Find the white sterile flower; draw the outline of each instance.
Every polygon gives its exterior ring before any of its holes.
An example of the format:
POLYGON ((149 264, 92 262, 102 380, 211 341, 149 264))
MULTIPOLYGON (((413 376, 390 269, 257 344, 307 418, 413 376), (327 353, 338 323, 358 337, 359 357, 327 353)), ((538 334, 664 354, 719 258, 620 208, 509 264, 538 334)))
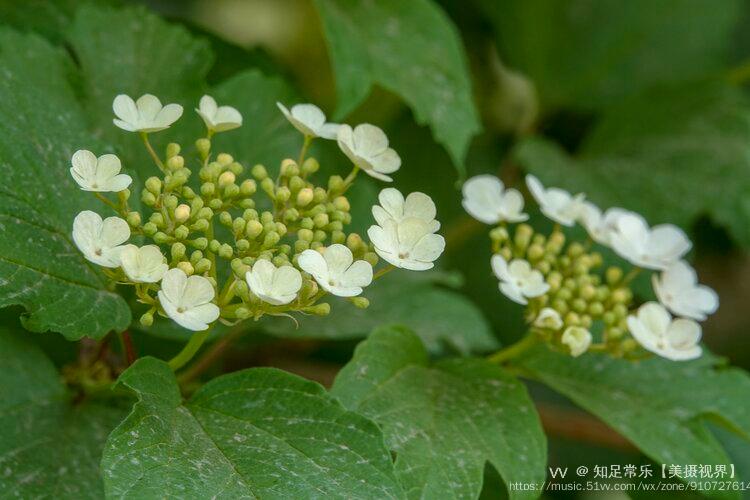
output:
POLYGON ((175 104, 169 104, 163 106, 158 98, 150 94, 143 95, 134 102, 132 98, 121 93, 113 100, 113 111, 117 117, 113 121, 116 126, 124 130, 134 132, 154 132, 166 129, 181 117, 183 110, 182 106, 175 104))
POLYGON ((501 180, 492 175, 480 175, 471 178, 465 182, 462 188, 463 199, 462 204, 465 210, 473 217, 481 222, 488 224, 495 224, 502 221, 515 222, 521 222, 528 219, 528 215, 523 213, 524 199, 520 192, 514 189, 505 189, 501 180))
POLYGON ((543 214, 552 220, 566 226, 573 226, 576 220, 579 216, 583 208, 584 194, 572 195, 566 191, 555 187, 545 189, 539 180, 534 175, 526 175, 526 181, 527 185, 532 195, 538 203, 543 214))
POLYGON ((528 261, 521 259, 515 259, 508 264, 506 260, 498 254, 494 254, 491 260, 491 266, 496 277, 500 280, 499 287, 502 293, 515 302, 522 304, 528 304, 527 298, 531 298, 540 296, 544 294, 549 290, 549 286, 545 281, 541 272, 532 268, 528 261))
POLYGON ((306 136, 313 137, 321 137, 325 139, 336 139, 340 125, 335 123, 326 123, 326 116, 318 107, 312 104, 297 104, 288 109, 281 103, 277 102, 278 107, 290 123, 299 131, 306 136))
POLYGON ((627 323, 630 332, 638 343, 646 349, 658 355, 671 360, 677 361, 694 359, 701 356, 702 350, 699 344, 702 333, 700 325, 692 320, 680 318, 673 320, 668 311, 660 304, 653 302, 648 302, 640 307, 636 316, 628 316, 627 323))
POLYGON ((564 331, 560 341, 565 345, 569 347, 570 353, 573 357, 578 357, 587 351, 592 341, 592 335, 588 330, 582 327, 571 326, 564 331))
POLYGON ((690 249, 692 244, 682 230, 671 224, 663 224, 650 228, 645 220, 639 215, 631 212, 620 215, 615 221, 615 230, 610 233, 611 246, 616 253, 634 265, 649 269, 664 270, 684 256, 690 249))
POLYGON ((215 132, 221 132, 231 130, 242 126, 242 116, 236 108, 229 106, 218 106, 214 98, 208 95, 205 95, 200 99, 199 106, 195 111, 201 116, 208 130, 215 132))
POLYGON ((164 274, 158 294, 159 301, 167 315, 179 325, 189 330, 198 331, 206 330, 220 315, 220 308, 211 302, 216 294, 210 281, 202 276, 195 275, 188 277, 180 268, 174 268, 169 270, 164 274))
POLYGON ((249 272, 247 272, 245 277, 248 285, 253 294, 265 302, 274 305, 283 305, 292 302, 296 297, 302 285, 302 277, 300 272, 295 268, 291 266, 285 266, 277 267, 271 262, 265 259, 261 259, 256 261, 249 272))
POLYGON ((439 221, 435 220, 436 212, 436 206, 432 199, 426 194, 419 192, 410 193, 405 200, 403 196, 396 188, 384 188, 379 194, 379 199, 380 205, 374 205, 372 208, 372 214, 378 224, 383 226, 386 220, 392 220, 399 223, 408 218, 415 218, 424 221, 429 225, 431 232, 436 232, 440 227, 439 221))
POLYGON ((434 266, 433 262, 441 255, 445 247, 445 239, 441 236, 432 232, 433 226, 422 220, 415 218, 408 218, 398 223, 393 220, 386 220, 382 226, 374 225, 368 229, 368 235, 377 254, 386 261, 397 267, 410 270, 420 271, 430 269, 434 266))
POLYGON ((120 174, 121 163, 118 157, 112 154, 104 154, 98 158, 89 150, 78 150, 73 155, 71 161, 72 166, 70 170, 72 176, 82 190, 97 192, 118 192, 127 188, 132 182, 130 175, 120 174))
POLYGON ((388 147, 388 138, 380 128, 370 124, 360 124, 353 129, 347 125, 341 125, 338 131, 337 140, 339 147, 356 166, 362 169, 369 175, 380 180, 391 182, 392 178, 387 175, 397 171, 401 165, 401 159, 394 149, 388 147))
POLYGON ((161 251, 157 245, 148 245, 140 247, 131 244, 125 246, 122 250, 120 256, 121 267, 129 279, 134 282, 147 283, 155 283, 161 280, 164 275, 169 268, 161 251))
POLYGON ((660 302, 674 314, 696 320, 705 320, 708 314, 713 314, 719 306, 719 298, 715 291, 707 286, 698 284, 696 272, 690 265, 683 261, 678 261, 669 266, 660 276, 652 275, 652 281, 654 290, 660 302))
POLYGON ((72 235, 74 242, 86 259, 101 266, 111 268, 120 267, 120 253, 123 249, 122 244, 130 238, 130 227, 126 221, 117 217, 109 217, 103 220, 97 213, 86 210, 79 213, 74 219, 72 235))
POLYGON ((352 297, 361 294, 364 288, 372 282, 373 272, 371 264, 363 260, 354 261, 352 251, 347 247, 340 244, 333 244, 326 248, 322 255, 317 251, 309 249, 302 252, 298 259, 298 264, 301 269, 310 274, 323 289, 334 295, 342 297, 352 297))
POLYGON ((611 234, 616 228, 616 224, 619 217, 630 212, 624 209, 615 207, 607 209, 603 214, 597 206, 590 202, 584 201, 582 205, 582 209, 579 215, 579 220, 593 240, 603 245, 610 245, 611 239, 611 234))
POLYGON ((545 306, 539 313, 537 317, 533 322, 533 326, 540 328, 557 331, 563 327, 563 321, 559 313, 554 309, 545 306))

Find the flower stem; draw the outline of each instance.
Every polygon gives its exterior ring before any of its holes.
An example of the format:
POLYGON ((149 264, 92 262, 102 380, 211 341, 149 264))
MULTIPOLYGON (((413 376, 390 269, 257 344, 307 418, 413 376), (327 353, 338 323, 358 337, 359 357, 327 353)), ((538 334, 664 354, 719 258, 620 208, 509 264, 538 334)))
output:
POLYGON ((523 353, 538 343, 539 339, 532 331, 515 343, 508 346, 487 357, 487 360, 492 363, 501 364, 512 359, 516 358, 523 353))
POLYGON ((206 330, 195 332, 182 350, 173 358, 168 363, 169 367, 174 371, 177 371, 193 358, 207 338, 210 332, 211 326, 206 330))
POLYGON ((183 384, 187 383, 199 376, 206 370, 212 366, 225 352, 232 344, 236 340, 247 331, 242 327, 235 327, 229 334, 215 343, 178 377, 179 382, 183 384))
POLYGON ((300 169, 301 169, 303 163, 308 149, 312 141, 313 137, 308 135, 304 135, 304 140, 299 156, 297 164, 300 169))
POLYGON ((124 354, 125 354, 126 365, 128 366, 132 365, 137 358, 130 334, 128 330, 123 331, 118 334, 124 354))
POLYGON ((383 276, 396 268, 391 264, 390 264, 389 265, 377 271, 373 276, 373 281, 383 276))
POLYGON ((162 172, 162 173, 166 173, 166 171, 163 163, 152 147, 148 138, 148 134, 144 132, 140 134, 146 148, 153 160, 162 172))
POLYGON ((120 214, 120 209, 111 201, 96 191, 94 194, 96 198, 113 209, 116 213, 120 214))
POLYGON ((347 187, 353 182, 356 177, 357 174, 360 169, 357 165, 355 165, 352 170, 349 174, 344 180, 344 185, 347 187))
POLYGON ((639 267, 634 267, 624 278, 622 282, 623 285, 627 285, 637 277, 640 273, 642 269, 639 267))

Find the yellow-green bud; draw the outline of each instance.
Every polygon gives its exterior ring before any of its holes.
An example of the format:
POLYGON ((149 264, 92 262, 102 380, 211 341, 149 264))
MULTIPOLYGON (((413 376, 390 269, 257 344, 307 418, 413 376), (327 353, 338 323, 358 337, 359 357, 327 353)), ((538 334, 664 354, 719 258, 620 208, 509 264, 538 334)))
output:
POLYGON ((311 242, 313 239, 313 231, 312 231, 308 229, 300 229, 297 234, 299 239, 304 241, 311 242))
POLYGON ((153 323, 153 314, 150 312, 145 312, 140 318, 140 324, 147 327, 152 325, 153 323))
POLYGON ((331 239, 332 243, 337 244, 344 244, 346 240, 346 236, 342 231, 338 230, 334 230, 331 235, 331 239))
POLYGON ((211 208, 207 207, 204 207, 199 210, 197 214, 197 218, 202 219, 206 219, 208 220, 212 218, 214 214, 214 212, 211 208))
POLYGON ((296 193, 300 190, 305 187, 305 182, 302 178, 297 175, 294 175, 289 181, 289 187, 292 192, 292 193, 296 193))
POLYGON ((577 298, 573 300, 572 305, 573 309, 578 313, 582 313, 586 311, 588 305, 586 301, 580 298, 577 298))
POLYGON ((167 208, 172 211, 176 208, 178 204, 178 200, 176 196, 172 195, 167 195, 163 197, 163 205, 167 208))
POLYGON ((180 261, 176 266, 177 268, 182 270, 185 274, 189 276, 193 274, 195 270, 194 269, 193 265, 189 262, 185 261, 180 261))
POLYGON ((553 309, 555 309, 559 314, 563 315, 567 313, 569 309, 567 304, 564 300, 560 299, 555 299, 552 304, 553 309))
POLYGON ((351 206, 348 200, 345 196, 339 196, 334 199, 333 204, 336 209, 345 212, 350 212, 351 206))
POLYGON ((628 312, 627 308, 624 304, 620 303, 618 303, 613 306, 612 310, 615 314, 618 320, 626 317, 628 312))
POLYGON ((264 238, 263 245, 264 248, 270 248, 276 245, 279 241, 281 237, 277 232, 268 232, 264 238))
POLYGON ((619 283, 622 278, 623 274, 622 269, 613 266, 606 269, 605 278, 608 284, 613 285, 619 283))
POLYGON ((313 219, 316 228, 322 228, 325 226, 329 223, 329 219, 327 214, 323 213, 319 214, 317 214, 313 219))
POLYGON ((221 246, 221 242, 215 239, 212 239, 208 244, 208 249, 212 252, 217 254, 221 246))
POLYGON ((328 198, 328 194, 326 190, 320 187, 316 187, 313 191, 313 202, 317 204, 321 203, 327 199, 328 198))
POLYGON ((204 232, 208 230, 209 226, 209 223, 207 219, 199 219, 189 226, 194 231, 204 232))
POLYGON ((239 195, 240 191, 240 187, 235 184, 230 184, 225 187, 223 192, 225 198, 235 198, 239 195))
POLYGON ((276 201, 283 203, 287 202, 291 196, 291 192, 289 188, 285 186, 281 186, 276 190, 275 197, 276 201))
POLYGON ((147 206, 154 206, 156 202, 156 196, 152 193, 147 190, 144 189, 142 192, 141 201, 147 206))
POLYGON ((564 234, 560 231, 554 231, 550 236, 547 242, 547 250, 554 254, 558 254, 561 250, 565 242, 565 238, 564 234))
POLYGON ((235 183, 236 177, 231 171, 224 171, 219 177, 217 182, 220 188, 224 188, 231 184, 235 183))
POLYGON ((266 169, 262 164, 257 164, 252 167, 251 172, 252 176, 259 181, 262 181, 269 176, 266 169))
POLYGON ((186 221, 189 219, 191 212, 190 206, 186 204, 180 204, 175 208, 174 215, 175 221, 181 223, 186 221))
POLYGON ((530 260, 535 261, 541 259, 544 255, 544 249, 541 245, 537 244, 533 244, 528 248, 527 255, 530 260))
POLYGON ((337 193, 342 192, 345 186, 344 181, 342 177, 337 175, 329 177, 328 188, 329 192, 333 193, 337 193))
POLYGON ((205 196, 211 196, 215 193, 216 189, 216 185, 212 182, 204 182, 201 186, 200 190, 202 195, 205 196))
POLYGON ((613 302, 620 304, 625 304, 629 302, 632 297, 632 294, 629 289, 625 288, 619 288, 612 291, 611 298, 613 302))
POLYGON ((319 167, 319 162, 315 158, 311 157, 305 160, 302 166, 302 171, 307 175, 312 174, 318 171, 319 167))
POLYGON ((162 185, 162 181, 157 177, 153 176, 146 179, 145 186, 147 190, 156 196, 158 196, 161 192, 162 185))
POLYGON ((579 292, 581 297, 586 300, 589 301, 593 299, 595 297, 596 293, 596 288, 589 284, 581 287, 579 292))
POLYGON ((216 160, 219 164, 223 166, 227 166, 231 164, 234 160, 232 156, 226 153, 220 153, 216 158, 216 160))
POLYGON ((234 233, 239 234, 243 233, 245 229, 246 223, 246 221, 242 218, 239 217, 235 218, 232 224, 232 228, 234 232, 234 233))
POLYGON ((263 225, 257 220, 251 220, 246 223, 245 229, 245 233, 247 237, 251 240, 255 239, 257 237, 262 233, 263 229, 263 225))
POLYGON ((248 240, 244 239, 241 239, 237 240, 236 245, 238 251, 243 252, 247 251, 250 247, 250 243, 248 240))
POLYGON ((284 236, 287 232, 287 228, 286 225, 281 222, 276 222, 275 225, 275 231, 279 233, 280 236, 284 236))
POLYGON ((195 144, 200 156, 204 158, 208 156, 211 148, 211 143, 209 139, 205 138, 202 138, 197 140, 195 144))
POLYGON ((208 272, 211 268, 211 262, 209 259, 205 258, 201 258, 196 262, 195 267, 195 272, 201 274, 208 272))
POLYGON ((180 225, 174 231, 174 237, 181 240, 187 238, 189 235, 189 229, 184 225, 180 225))
POLYGON ((129 200, 131 193, 129 189, 125 188, 117 193, 118 195, 118 199, 122 202, 129 200))
POLYGON ((143 229, 144 233, 148 236, 152 236, 158 231, 158 227, 152 222, 146 222, 148 223, 144 224, 143 229))
POLYGON ((172 170, 172 171, 180 169, 184 167, 184 158, 178 155, 172 157, 167 160, 166 164, 168 169, 172 170))
POLYGON ((314 233, 314 241, 319 242, 323 242, 325 241, 327 237, 327 233, 325 231, 321 230, 315 230, 314 233))
POLYGON ((220 246, 220 247, 218 251, 218 254, 221 258, 228 259, 232 258, 233 254, 233 250, 231 246, 225 243, 220 246))
POLYGON ((253 209, 246 209, 243 213, 243 218, 247 221, 254 220, 258 220, 259 216, 257 210, 253 209))
POLYGON ((591 315, 597 317, 601 316, 604 312, 604 307, 602 303, 600 302, 594 302, 589 304, 588 310, 591 315))
POLYGON ((580 324, 580 316, 576 313, 571 311, 566 314, 565 317, 564 321, 566 325, 571 326, 576 326, 580 324))
POLYGON ((342 231, 343 229, 343 223, 340 221, 332 221, 327 225, 326 229, 330 231, 342 231))
POLYGON ((246 179, 241 183, 240 188, 240 193, 244 196, 251 196, 256 193, 257 188, 257 184, 255 180, 251 179, 246 179))
POLYGON ((173 157, 179 154, 181 150, 181 146, 177 143, 172 142, 167 145, 166 152, 166 157, 169 158, 173 157))
POLYGON ((370 306, 370 302, 367 298, 363 297, 354 297, 350 298, 351 303, 356 307, 361 309, 365 309, 370 306))
POLYGON ((507 229, 504 227, 496 227, 490 231, 489 235, 491 240, 495 242, 501 243, 507 240, 509 236, 507 229))
POLYGON ((533 229, 530 225, 526 224, 521 224, 517 226, 515 231, 514 240, 516 247, 523 251, 527 248, 534 233, 533 229))
POLYGON ((306 250, 310 247, 310 242, 305 240, 296 240, 294 244, 295 253, 300 253, 306 250))
POLYGON ((373 252, 368 252, 364 254, 363 259, 369 263, 374 267, 378 263, 379 259, 377 254, 373 252))
POLYGON ((295 161, 291 159, 284 159, 281 163, 280 171, 282 176, 286 177, 290 177, 299 174, 299 169, 295 161))
POLYGON ((311 188, 304 188, 299 191, 296 198, 296 202, 297 206, 304 207, 308 205, 313 199, 314 193, 311 188))
POLYGON ((158 244, 164 244, 169 242, 173 239, 171 237, 162 232, 157 232, 153 237, 154 241, 158 244))
POLYGON ((569 246, 567 250, 567 254, 572 258, 575 258, 581 256, 584 252, 584 248, 581 244, 577 242, 572 242, 569 246))
POLYGON ((242 174, 243 170, 244 172, 244 167, 238 162, 234 161, 228 167, 231 172, 237 176, 238 175, 242 174))
POLYGON ((141 223, 141 217, 140 213, 134 211, 130 211, 127 216, 127 220, 128 224, 132 227, 136 227, 140 225, 141 223))
POLYGON ((301 311, 308 314, 319 316, 327 316, 330 312, 330 304, 326 303, 321 303, 315 305, 302 308, 301 311))
POLYGON ((188 242, 191 246, 199 250, 205 250, 208 246, 208 242, 207 238, 203 237, 200 237, 195 239, 188 242))
POLYGON ((300 222, 300 227, 304 229, 313 229, 315 225, 313 219, 309 217, 304 217, 300 222))
POLYGON ((222 211, 219 215, 219 222, 223 225, 228 227, 232 225, 233 221, 232 219, 232 215, 227 211, 222 211))
POLYGON ((275 199, 275 186, 274 181, 269 177, 265 177, 261 182, 261 188, 271 199, 275 199))
POLYGON ((184 258, 186 253, 186 248, 184 244, 180 242, 175 242, 171 247, 171 255, 174 260, 180 260, 184 258))

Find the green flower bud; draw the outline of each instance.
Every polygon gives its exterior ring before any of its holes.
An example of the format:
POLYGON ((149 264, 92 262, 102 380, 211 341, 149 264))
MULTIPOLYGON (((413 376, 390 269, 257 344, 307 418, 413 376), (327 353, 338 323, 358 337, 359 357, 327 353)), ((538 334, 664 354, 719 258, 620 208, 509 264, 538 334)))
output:
POLYGON ((507 261, 511 261, 513 257, 513 255, 511 249, 507 247, 505 247, 500 249, 499 254, 507 261))
POLYGON ((342 231, 343 229, 343 223, 340 221, 331 221, 327 226, 327 230, 332 231, 342 231))
POLYGON ((202 158, 206 158, 210 151, 211 147, 211 143, 209 139, 205 138, 202 138, 197 140, 195 144, 197 149, 199 153, 202 158))
POLYGON ((236 243, 236 247, 238 251, 243 252, 247 251, 250 247, 250 243, 248 240, 244 239, 238 239, 236 243))
POLYGON ((281 222, 276 222, 275 225, 275 231, 279 233, 280 237, 286 235, 287 231, 287 229, 286 225, 281 222))
POLYGON ((227 211, 224 211, 219 214, 219 220, 220 224, 221 224, 228 227, 233 225, 232 215, 227 211))
POLYGON ((623 276, 623 272, 621 268, 613 266, 608 268, 605 272, 605 279, 608 284, 613 285, 619 283, 623 276))
POLYGON ((334 230, 331 235, 331 239, 332 243, 337 244, 344 244, 346 240, 346 235, 340 230, 334 230))
POLYGON ((581 244, 577 242, 572 242, 569 246, 567 250, 567 255, 571 257, 571 258, 575 258, 580 256, 584 253, 585 249, 581 244))
POLYGON ((246 223, 245 229, 245 233, 248 239, 253 240, 261 234, 263 230, 263 225, 257 220, 251 220, 246 223))
POLYGON ((152 325, 153 323, 153 314, 150 312, 145 312, 140 318, 140 324, 143 326, 148 327, 152 325))
POLYGON ((219 250, 221 246, 221 244, 218 240, 214 239, 208 243, 208 250, 214 253, 218 253, 219 250))
POLYGON ((254 220, 258 220, 259 216, 257 211, 254 209, 246 209, 243 213, 243 218, 247 221, 254 220))
POLYGON ((208 242, 207 238, 203 237, 200 237, 193 240, 187 242, 193 247, 199 250, 205 250, 208 246, 208 242))
POLYGON ((235 176, 239 176, 243 173, 244 169, 243 165, 238 162, 234 161, 229 166, 229 171, 231 171, 235 176))
POLYGON ((186 204, 180 204, 175 208, 174 213, 174 218, 176 222, 181 223, 185 222, 190 218, 191 212, 190 206, 186 204))
POLYGON ((514 237, 514 242, 516 246, 519 250, 523 251, 527 248, 534 233, 533 229, 530 225, 526 224, 519 224, 516 229, 514 237))
POLYGON ((364 243, 360 235, 356 233, 350 233, 347 237, 346 242, 346 246, 355 254, 359 249, 363 247, 364 243))
POLYGON ((169 143, 166 148, 166 157, 169 158, 173 157, 179 154, 181 150, 181 146, 177 143, 169 143))
POLYGON ((334 199, 333 204, 336 210, 339 210, 345 212, 350 212, 351 206, 348 200, 345 196, 339 196, 334 199))
POLYGON ((217 181, 219 188, 225 188, 235 182, 236 178, 235 174, 230 171, 225 171, 219 176, 217 181))
POLYGON ((255 201, 251 198, 246 198, 241 200, 240 199, 239 204, 240 208, 247 209, 251 209, 255 207, 255 201))
POLYGON ((612 310, 615 314, 618 320, 619 320, 626 317, 628 313, 627 307, 623 304, 622 303, 618 303, 613 306, 612 310))
POLYGON ((270 199, 275 199, 275 186, 274 182, 270 177, 266 177, 261 183, 261 189, 267 194, 270 199))
POLYGON ((365 309, 370 306, 370 302, 367 298, 359 296, 361 297, 354 297, 350 298, 351 303, 356 307, 361 309, 365 309))
POLYGON ((197 218, 209 220, 213 218, 214 212, 211 208, 207 207, 204 207, 199 210, 197 214, 197 218))
POLYGON ((373 267, 377 265, 379 259, 377 254, 373 252, 366 252, 363 257, 363 258, 366 262, 370 263, 373 267))
POLYGON ((528 248, 527 255, 528 259, 535 261, 541 259, 544 255, 545 252, 543 247, 538 244, 533 244, 528 248))
POLYGON ((330 312, 330 304, 326 303, 321 303, 315 305, 302 308, 301 311, 308 314, 319 316, 327 316, 330 312))
POLYGON ((163 205, 171 211, 174 211, 178 204, 178 200, 176 196, 172 195, 167 195, 163 197, 163 205))
POLYGON ((308 229, 300 229, 297 234, 298 238, 299 239, 304 241, 311 242, 313 239, 313 235, 314 237, 313 231, 312 231, 308 229))
POLYGON ((564 321, 566 325, 571 326, 578 326, 580 323, 580 316, 576 313, 571 311, 566 314, 565 317, 564 321))
POLYGON ((613 340, 621 338, 624 334, 626 332, 622 329, 617 327, 611 327, 613 328, 608 328, 605 333, 606 333, 607 338, 613 340))
POLYGON ((170 158, 166 161, 167 168, 174 171, 180 169, 184 167, 184 158, 178 155, 170 158))
POLYGON ((245 300, 247 300, 249 293, 249 289, 244 279, 240 281, 234 283, 234 290, 235 294, 245 300))
POLYGON ((315 230, 314 233, 314 241, 319 242, 323 242, 325 241, 327 237, 327 233, 325 231, 319 230, 315 230))
POLYGON ((223 206, 223 202, 222 200, 218 198, 214 198, 209 201, 209 207, 213 210, 217 211, 221 209, 223 206))
POLYGON ((313 191, 313 202, 317 204, 324 202, 328 197, 328 194, 325 189, 324 189, 320 187, 316 187, 313 191))
POLYGON ((550 236, 547 242, 547 251, 555 255, 559 254, 563 247, 565 242, 565 238, 564 234, 560 231, 554 231, 550 236))
POLYGON ((261 164, 257 164, 252 167, 251 171, 251 175, 258 181, 262 181, 268 177, 267 169, 261 164))
POLYGON ((291 192, 289 188, 285 186, 280 186, 276 191, 275 196, 275 200, 281 203, 285 203, 289 200, 291 196, 291 192))
POLYGON ((612 301, 618 304, 627 304, 632 298, 632 293, 629 289, 625 288, 619 288, 612 291, 611 298, 612 301))
POLYGON ((310 247, 310 242, 305 240, 299 240, 295 241, 294 246, 295 253, 300 253, 306 250, 310 247))
POLYGON ((504 227, 497 227, 492 229, 489 234, 490 238, 493 242, 502 243, 508 240, 509 236, 507 229, 504 227))
POLYGON ((144 189, 142 193, 141 200, 145 206, 153 207, 156 203, 156 196, 152 193, 144 189))
POLYGON ((244 264, 240 258, 235 258, 230 261, 230 266, 235 275, 239 277, 244 278, 246 272, 249 271, 248 266, 244 264))
POLYGON ((272 259, 272 263, 277 267, 280 267, 287 264, 288 263, 288 259, 286 255, 277 255, 272 259))
POLYGON ((313 219, 314 225, 318 228, 322 228, 328 224, 329 220, 328 215, 324 213, 321 213, 316 215, 313 219))
POLYGON ((189 235, 189 229, 184 225, 180 225, 175 229, 174 234, 175 238, 180 239, 178 240, 186 239, 189 235))
POLYGON ((185 274, 189 276, 193 274, 195 270, 194 269, 193 265, 189 262, 185 261, 180 261, 176 266, 177 268, 182 270, 185 274))
POLYGON ((279 241, 281 237, 277 232, 270 232, 265 235, 263 243, 263 248, 271 248, 275 246, 279 241))
POLYGON ((569 309, 567 304, 568 303, 561 299, 555 299, 552 303, 552 307, 559 313, 564 316, 569 310, 569 309))
POLYGON ((310 243, 310 249, 315 250, 319 250, 323 248, 325 246, 322 241, 312 241, 314 242, 310 243))
POLYGON ((596 288, 589 284, 588 285, 582 286, 579 291, 580 296, 587 301, 591 301, 596 295, 596 288))
POLYGON ((127 216, 127 220, 128 224, 132 227, 136 227, 140 225, 141 223, 141 217, 140 213, 134 211, 130 211, 127 216))
POLYGON ((153 237, 154 241, 158 244, 163 244, 171 242, 174 239, 162 232, 157 232, 153 237))
POLYGON ((309 175, 314 173, 319 170, 319 163, 315 158, 311 157, 305 160, 302 166, 302 170, 305 175, 309 175))
POLYGON ((196 262, 195 267, 195 272, 201 274, 208 272, 211 268, 211 261, 207 258, 201 258, 196 262))
POLYGON ((232 258, 234 252, 233 251, 232 247, 228 244, 224 243, 220 247, 218 251, 218 254, 221 258, 228 259, 232 258))
POLYGON ((202 195, 208 197, 212 196, 215 192, 216 188, 215 184, 211 182, 204 182, 201 186, 200 190, 202 195))
POLYGON ((589 304, 588 311, 592 316, 599 317, 603 315, 604 311, 604 307, 602 303, 600 302, 593 302, 589 304))
POLYGON ((118 198, 122 203, 130 199, 131 193, 129 189, 125 188, 117 193, 118 194, 118 198))
POLYGON ((158 230, 157 226, 153 223, 151 222, 147 222, 143 227, 144 234, 148 236, 153 236, 158 230))
POLYGON ((344 181, 342 177, 338 175, 334 175, 329 178, 328 185, 328 191, 331 193, 339 193, 343 191, 345 187, 344 181))
POLYGON ((282 177, 290 177, 294 175, 298 175, 299 170, 295 161, 291 159, 287 158, 287 159, 282 160, 280 167, 280 173, 282 177))
POLYGON ((297 193, 304 188, 306 183, 302 178, 295 174, 289 181, 289 187, 292 193, 297 193))
POLYGON ((175 242, 171 247, 171 255, 174 260, 180 260, 184 258, 186 253, 186 246, 180 242, 175 242))
POLYGON ((239 217, 235 218, 232 224, 232 228, 234 233, 237 234, 241 234, 245 231, 246 221, 242 218, 239 217))
POLYGON ((314 193, 311 188, 303 188, 298 192, 296 199, 296 205, 300 207, 304 207, 310 204, 313 199, 314 193))
POLYGON ((577 298, 572 301, 572 306, 575 311, 579 313, 582 313, 586 311, 588 305, 586 301, 580 298, 577 298))
POLYGON ((291 223, 295 221, 299 218, 299 212, 294 208, 290 208, 285 211, 284 216, 284 222, 287 223, 291 223))
POLYGON ((194 231, 204 232, 208 230, 209 226, 209 221, 206 219, 199 219, 189 226, 194 231))
POLYGON ((241 183, 240 188, 240 194, 245 197, 254 195, 257 190, 257 184, 255 180, 251 179, 246 179, 241 183))
POLYGON ((274 222, 274 218, 273 213, 272 213, 268 211, 265 211, 261 213, 260 218, 260 222, 264 224, 272 222, 274 222))
POLYGON ((147 190, 156 196, 158 196, 161 192, 162 185, 162 181, 157 177, 153 176, 146 179, 145 186, 147 190))
POLYGON ((216 157, 216 161, 222 166, 228 166, 234 161, 233 157, 229 154, 225 153, 221 153, 216 157))

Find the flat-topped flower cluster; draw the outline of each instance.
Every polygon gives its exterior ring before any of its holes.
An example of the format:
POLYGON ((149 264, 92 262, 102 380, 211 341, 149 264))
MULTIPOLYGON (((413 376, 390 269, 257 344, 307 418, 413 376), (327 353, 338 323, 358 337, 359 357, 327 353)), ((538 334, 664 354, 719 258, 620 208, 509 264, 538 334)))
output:
POLYGON ((360 170, 376 179, 389 182, 402 163, 382 130, 365 123, 354 127, 327 122, 323 111, 311 104, 299 104, 289 108, 277 103, 284 116, 304 136, 297 160, 283 159, 277 176, 271 176, 264 165, 254 165, 242 181, 246 168, 227 153, 212 153, 212 136, 242 126, 242 113, 230 106, 219 106, 211 96, 203 96, 196 111, 206 125, 206 136, 194 142, 200 166, 197 182, 177 143, 170 143, 161 157, 152 146, 148 135, 170 127, 182 116, 183 108, 177 104, 162 105, 157 97, 146 94, 135 101, 127 95, 118 95, 113 101, 114 124, 124 131, 138 133, 161 175, 147 178, 140 199, 142 209, 151 209, 149 217, 129 206, 133 178, 122 172, 121 160, 111 153, 98 156, 87 150, 76 151, 71 160, 70 174, 81 189, 92 193, 117 215, 102 218, 97 212, 86 210, 74 217, 72 238, 86 259, 102 267, 114 283, 134 286, 138 300, 149 308, 141 317, 142 324, 151 325, 155 313, 167 316, 186 329, 202 332, 217 320, 230 324, 264 315, 329 314, 330 304, 322 301, 327 294, 348 298, 358 307, 368 307, 369 301, 360 295, 373 280, 394 268, 430 270, 445 247, 433 201, 423 193, 402 194, 394 188, 383 189, 372 212, 377 224, 368 229, 370 244, 356 233, 345 231, 352 218, 346 194, 360 170), (335 140, 354 166, 346 178, 334 174, 321 186, 312 180, 320 165, 306 153, 315 138, 335 140), (128 243, 132 235, 152 243, 139 245, 128 243), (389 264, 374 272, 380 257, 389 264), (227 272, 221 273, 220 260, 228 261, 227 272), (110 199, 104 193, 116 193, 116 200, 110 199))
POLYGON ((526 306, 526 314, 532 333, 576 357, 590 350, 604 351, 619 357, 639 358, 638 347, 672 360, 687 360, 699 357, 702 351, 699 343, 702 333, 699 322, 718 309, 718 296, 712 289, 698 283, 696 272, 684 259, 693 245, 681 229, 671 224, 663 224, 651 227, 640 214, 620 208, 610 208, 604 211, 586 199, 584 194, 575 195, 558 188, 547 188, 533 175, 526 176, 526 185, 542 213, 556 224, 550 236, 537 233, 527 224, 516 225, 511 235, 508 224, 525 222, 529 217, 524 211, 524 198, 518 190, 507 189, 496 176, 480 175, 470 179, 463 185, 463 205, 468 213, 481 222, 498 226, 489 233, 493 243, 492 270, 498 279, 501 292, 513 301, 526 306), (651 271, 655 299, 636 306, 631 284, 636 275, 643 271, 651 271), (593 249, 596 245, 610 250, 633 267, 626 273, 618 265, 603 269, 603 254, 593 249), (589 241, 567 243, 562 228, 582 225, 589 234, 589 241))

